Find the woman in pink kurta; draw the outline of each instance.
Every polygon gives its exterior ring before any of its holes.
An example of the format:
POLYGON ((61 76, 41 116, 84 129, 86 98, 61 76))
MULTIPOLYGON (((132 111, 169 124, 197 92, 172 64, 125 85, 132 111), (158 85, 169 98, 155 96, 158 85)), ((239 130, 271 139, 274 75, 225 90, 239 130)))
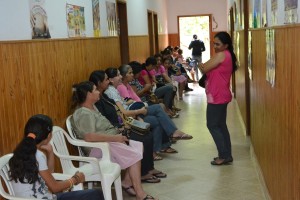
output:
POLYGON ((230 83, 231 75, 237 68, 236 61, 236 57, 233 51, 232 41, 228 33, 224 32, 220 32, 215 35, 214 40, 214 48, 216 53, 215 56, 205 63, 200 65, 200 71, 206 74, 207 78, 205 82, 205 87, 207 98, 207 111, 206 115, 207 119, 207 126, 213 138, 217 148, 218 152, 218 156, 214 158, 211 162, 212 165, 222 165, 231 163, 233 160, 231 148, 231 144, 230 135, 226 124, 227 108, 228 103, 232 100, 232 95, 230 89, 230 83))

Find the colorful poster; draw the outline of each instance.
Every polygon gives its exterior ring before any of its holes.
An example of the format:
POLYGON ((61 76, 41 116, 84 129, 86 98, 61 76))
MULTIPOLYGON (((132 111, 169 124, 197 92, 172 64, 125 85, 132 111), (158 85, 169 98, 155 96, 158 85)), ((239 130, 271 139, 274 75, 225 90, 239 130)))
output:
POLYGON ((71 37, 82 37, 86 36, 85 31, 85 22, 84 11, 84 7, 68 4, 66 4, 67 20, 68 32, 68 36, 71 37))
POLYGON ((271 0, 271 10, 273 11, 277 10, 278 5, 278 1, 277 3, 278 0, 271 0))
POLYGON ((250 30, 248 33, 248 69, 249 79, 252 80, 252 34, 250 30))
POLYGON ((277 13, 278 3, 277 1, 279 0, 271 0, 271 13, 272 11, 271 16, 271 23, 273 26, 278 24, 277 21, 277 13))
POLYGON ((261 22, 262 27, 267 27, 267 0, 262 0, 262 6, 261 4, 262 10, 261 14, 262 12, 262 24, 261 22))
POLYGON ((285 22, 286 24, 293 23, 297 23, 298 21, 298 15, 297 11, 298 5, 298 0, 284 0, 285 16, 285 22))
POLYGON ((94 35, 95 37, 99 37, 100 35, 100 13, 99 0, 93 0, 92 3, 93 20, 93 25, 94 35))
POLYGON ((276 52, 275 47, 275 30, 273 29, 270 29, 266 30, 266 51, 267 56, 266 65, 266 79, 271 85, 273 88, 275 85, 275 66, 276 68, 275 58, 276 54, 274 53, 276 52))
POLYGON ((119 35, 117 33, 117 24, 116 9, 116 5, 115 3, 106 1, 107 18, 108 26, 108 35, 111 36, 115 36, 119 35))
POLYGON ((249 12, 248 14, 249 18, 249 25, 248 23, 249 27, 249 28, 253 28, 253 23, 254 25, 253 20, 253 0, 248 0, 249 12))
POLYGON ((261 0, 254 0, 253 18, 253 28, 260 28, 261 26, 261 0))
POLYGON ((30 22, 32 30, 32 39, 51 38, 48 26, 47 18, 47 14, 44 8, 44 6, 45 0, 29 0, 30 12, 30 22))

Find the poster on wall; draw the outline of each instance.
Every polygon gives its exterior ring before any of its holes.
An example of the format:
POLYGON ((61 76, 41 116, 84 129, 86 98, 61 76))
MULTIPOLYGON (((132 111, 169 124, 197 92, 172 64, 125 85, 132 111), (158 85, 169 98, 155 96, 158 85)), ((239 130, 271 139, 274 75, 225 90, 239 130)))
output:
POLYGON ((298 22, 298 16, 297 12, 298 4, 298 0, 284 0, 285 16, 285 24, 296 23, 298 22))
POLYGON ((267 27, 267 0, 261 0, 262 5, 261 6, 262 10, 261 14, 262 12, 262 19, 261 19, 262 21, 261 26, 263 27, 267 27))
POLYGON ((248 15, 249 17, 248 21, 249 19, 249 25, 248 23, 249 27, 249 28, 253 28, 253 0, 248 0, 249 11, 248 15))
POLYGON ((106 1, 107 18, 108 26, 108 35, 111 36, 117 36, 117 24, 116 9, 116 5, 115 3, 106 1))
POLYGON ((93 20, 93 27, 94 35, 95 37, 99 37, 101 35, 100 28, 100 13, 99 0, 92 0, 92 4, 93 20))
POLYGON ((46 10, 45 12, 44 6, 45 0, 29 0, 30 12, 30 21, 32 32, 32 39, 38 39, 47 38, 51 38, 48 26, 47 15, 46 10))
POLYGON ((261 26, 261 0, 254 0, 253 16, 253 28, 260 28, 261 26))
POLYGON ((249 79, 252 80, 252 34, 250 30, 248 33, 248 69, 249 79))
POLYGON ((239 0, 239 21, 240 29, 244 29, 244 0, 239 0))
POLYGON ((272 20, 271 18, 272 25, 276 25, 278 24, 277 19, 278 1, 277 3, 278 0, 271 0, 271 9, 272 15, 271 13, 272 18, 271 16, 272 20))
POLYGON ((76 5, 66 4, 67 23, 68 29, 68 36, 71 37, 82 37, 86 36, 85 29, 85 22, 84 11, 84 7, 78 6, 76 5))
POLYGON ((275 59, 276 61, 275 55, 276 57, 275 50, 275 30, 273 29, 270 29, 266 30, 266 51, 267 56, 266 65, 266 79, 271 85, 273 88, 275 85, 275 65, 276 67, 275 59))

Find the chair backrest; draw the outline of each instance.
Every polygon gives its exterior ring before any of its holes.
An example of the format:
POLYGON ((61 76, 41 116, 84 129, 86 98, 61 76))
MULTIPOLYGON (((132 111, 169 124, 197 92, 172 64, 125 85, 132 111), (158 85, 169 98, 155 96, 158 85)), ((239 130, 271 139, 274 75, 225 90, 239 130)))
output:
POLYGON ((8 164, 13 155, 12 153, 4 155, 0 159, 0 196, 4 197, 5 199, 18 200, 38 200, 34 198, 30 198, 16 197, 10 180, 9 173, 9 166, 8 164), (2 184, 4 184, 8 192, 7 193, 2 184))
POLYGON ((0 185, 0 193, 4 198, 8 198, 9 197, 5 195, 14 195, 13 189, 11 184, 9 180, 9 167, 8 163, 10 159, 13 155, 14 154, 9 154, 2 156, 0 159, 0 174, 1 178, 3 181, 8 190, 9 194, 5 192, 4 188, 3 187, 1 183, 0 185))
POLYGON ((68 156, 70 155, 67 147, 65 137, 64 135, 66 134, 64 130, 61 128, 57 126, 55 126, 53 127, 51 143, 53 147, 53 151, 56 156, 60 158, 61 165, 63 170, 63 173, 68 173, 69 171, 73 171, 75 167, 74 166, 71 160, 67 159, 64 159, 63 156, 68 156))
MULTIPOLYGON (((66 125, 69 135, 72 139, 77 139, 77 138, 71 123, 71 119, 72 115, 69 115, 66 120, 66 125)), ((85 156, 85 155, 81 148, 78 146, 77 148, 80 156, 85 156)))

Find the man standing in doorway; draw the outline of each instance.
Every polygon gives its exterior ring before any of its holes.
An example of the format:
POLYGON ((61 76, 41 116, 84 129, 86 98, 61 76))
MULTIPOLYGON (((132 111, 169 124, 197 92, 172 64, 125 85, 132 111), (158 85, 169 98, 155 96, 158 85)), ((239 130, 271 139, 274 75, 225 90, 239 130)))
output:
MULTIPOLYGON (((205 51, 205 46, 203 41, 199 40, 196 34, 194 34, 193 37, 194 40, 192 41, 191 42, 188 48, 189 50, 192 49, 192 59, 193 59, 198 61, 198 65, 202 63, 202 52, 205 51)), ((196 65, 195 64, 194 69, 196 76, 196 80, 195 80, 193 74, 192 77, 194 81, 197 81, 199 80, 199 75, 198 66, 196 65)))

